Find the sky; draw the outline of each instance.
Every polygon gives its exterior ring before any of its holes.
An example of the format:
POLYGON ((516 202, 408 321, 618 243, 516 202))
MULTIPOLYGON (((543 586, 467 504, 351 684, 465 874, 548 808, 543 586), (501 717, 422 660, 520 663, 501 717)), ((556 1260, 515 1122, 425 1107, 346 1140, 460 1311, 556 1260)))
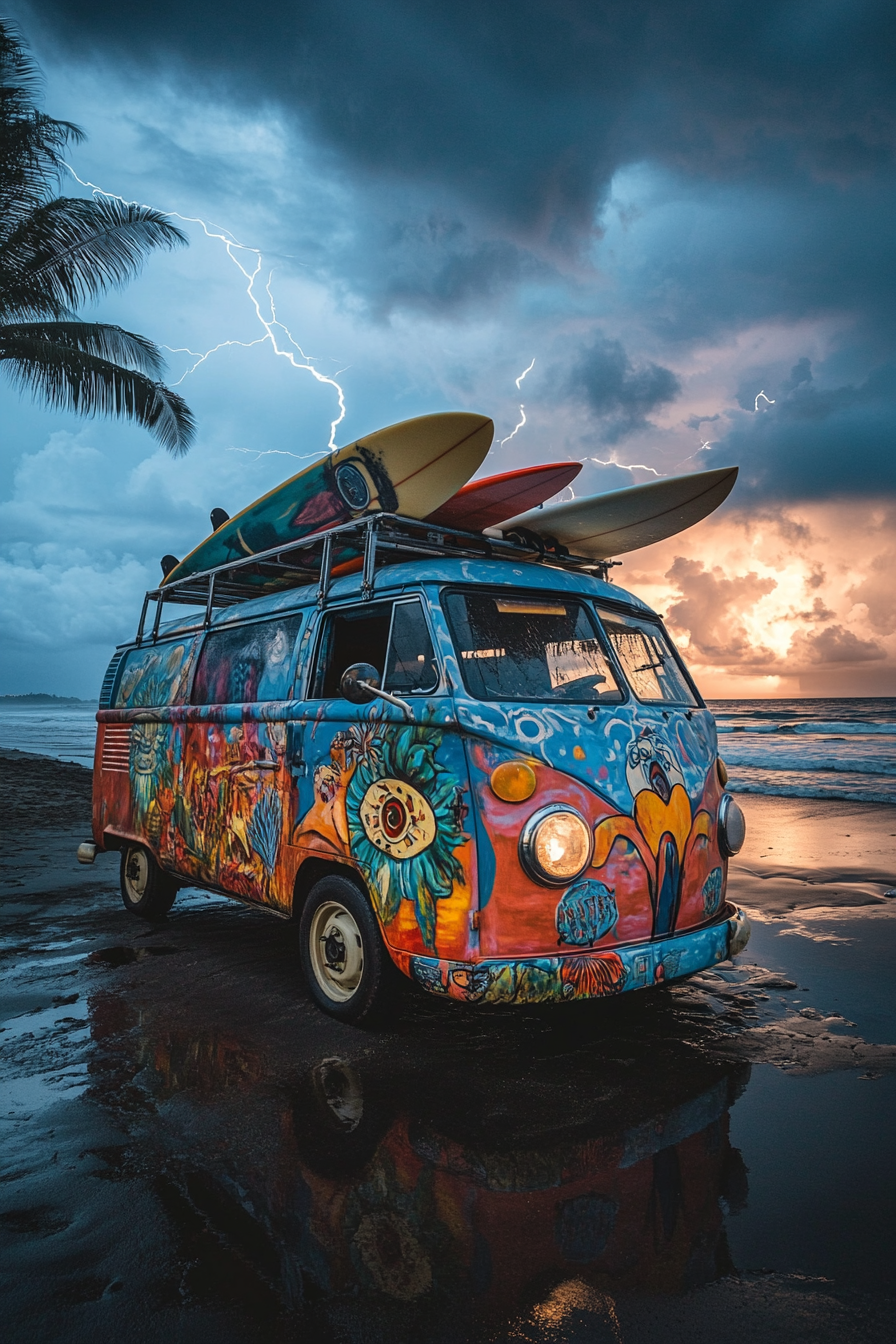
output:
POLYGON ((114 644, 133 636, 144 590, 158 582, 162 554, 185 555, 207 532, 210 507, 235 512, 327 450, 406 417, 454 408, 492 415, 496 440, 481 475, 544 461, 581 460, 576 497, 730 463, 741 469, 732 497, 715 515, 671 540, 626 556, 613 577, 662 612, 705 696, 896 695, 896 95, 896 22, 885 0, 517 0, 302 0, 250 8, 224 0, 122 7, 119 0, 4 0, 3 14, 18 25, 45 74, 45 110, 82 126, 88 139, 71 150, 64 195, 98 189, 171 212, 190 238, 190 248, 151 257, 139 279, 83 314, 147 335, 167 350, 168 375, 196 414, 199 434, 188 456, 174 460, 145 432, 118 420, 83 420, 37 406, 0 379, 0 693, 44 692, 94 697, 114 644))

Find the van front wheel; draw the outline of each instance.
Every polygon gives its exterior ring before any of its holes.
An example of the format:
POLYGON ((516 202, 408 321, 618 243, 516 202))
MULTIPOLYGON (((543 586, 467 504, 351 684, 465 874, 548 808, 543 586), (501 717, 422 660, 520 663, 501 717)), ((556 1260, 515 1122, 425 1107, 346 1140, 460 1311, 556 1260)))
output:
POLYGON ((352 882, 337 875, 323 877, 312 888, 305 902, 300 923, 300 945, 302 964, 310 993, 317 1004, 331 1015, 346 1021, 357 1022, 374 1017, 387 1002, 398 975, 384 946, 376 919, 368 902, 352 882))
POLYGON ((128 911, 146 920, 159 920, 165 917, 173 904, 178 890, 177 882, 164 873, 148 850, 139 845, 130 844, 123 849, 121 857, 120 882, 123 904, 128 911))

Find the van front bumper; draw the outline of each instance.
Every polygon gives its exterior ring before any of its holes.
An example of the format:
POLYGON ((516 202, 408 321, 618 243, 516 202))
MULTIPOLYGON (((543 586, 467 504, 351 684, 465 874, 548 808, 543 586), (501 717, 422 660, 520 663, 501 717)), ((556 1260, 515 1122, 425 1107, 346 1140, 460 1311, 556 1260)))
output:
POLYGON ((530 1003, 607 997, 685 977, 732 957, 745 948, 750 937, 750 923, 744 911, 730 905, 721 919, 701 929, 649 943, 608 950, 578 952, 555 956, 472 962, 449 961, 415 955, 410 958, 409 973, 416 983, 429 991, 469 1002, 498 1003, 530 1003))

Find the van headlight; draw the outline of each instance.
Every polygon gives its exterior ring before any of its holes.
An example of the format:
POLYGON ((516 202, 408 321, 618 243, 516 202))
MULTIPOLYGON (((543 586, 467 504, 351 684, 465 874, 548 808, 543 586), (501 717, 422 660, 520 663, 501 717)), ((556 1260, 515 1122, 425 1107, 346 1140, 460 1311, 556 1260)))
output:
POLYGON ((562 804, 553 804, 539 810, 529 818, 522 831, 519 846, 520 859, 523 867, 536 881, 549 885, 565 885, 580 875, 589 866, 594 845, 591 830, 584 818, 577 811, 562 804))
POLYGON ((721 852, 727 858, 737 854, 744 844, 746 833, 746 824, 744 814, 732 796, 726 792, 720 801, 718 820, 718 835, 721 852))

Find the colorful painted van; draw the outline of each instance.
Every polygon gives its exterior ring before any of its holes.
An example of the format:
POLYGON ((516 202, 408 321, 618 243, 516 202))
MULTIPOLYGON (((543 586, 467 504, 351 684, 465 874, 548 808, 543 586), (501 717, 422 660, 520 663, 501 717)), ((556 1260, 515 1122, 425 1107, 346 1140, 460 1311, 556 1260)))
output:
POLYGON ((746 915, 726 902, 727 860, 744 842, 743 814, 726 788, 714 722, 656 614, 636 597, 592 573, 552 565, 438 555, 335 578, 324 593, 308 584, 211 610, 203 623, 168 622, 115 653, 103 683, 95 768, 94 841, 99 849, 120 849, 122 896, 127 909, 152 920, 168 912, 179 886, 203 886, 300 922, 301 954, 310 992, 321 1007, 346 1020, 361 1020, 384 1002, 395 967, 431 993, 471 1003, 523 1003, 603 997, 687 976, 741 951, 750 935, 746 915))

